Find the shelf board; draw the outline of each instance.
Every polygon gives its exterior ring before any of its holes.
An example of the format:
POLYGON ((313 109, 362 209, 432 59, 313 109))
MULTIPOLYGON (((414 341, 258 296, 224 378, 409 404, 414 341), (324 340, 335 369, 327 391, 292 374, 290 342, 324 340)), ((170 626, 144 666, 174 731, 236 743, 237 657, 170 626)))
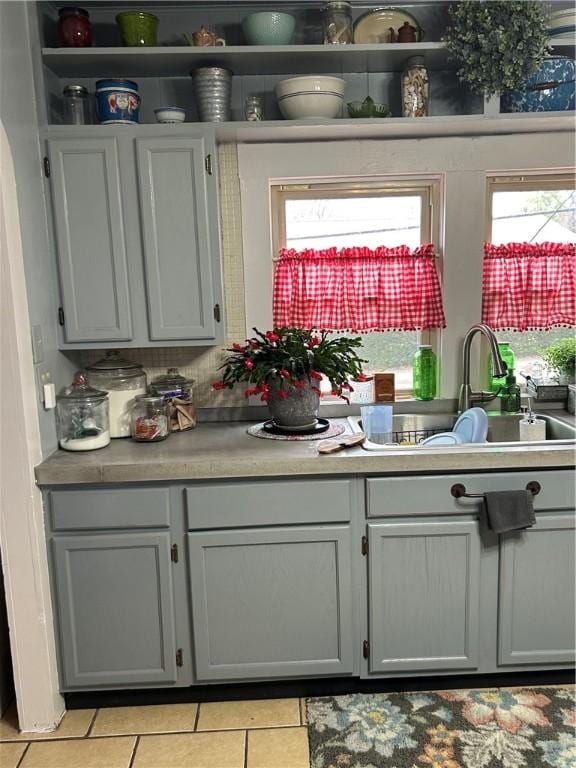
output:
POLYGON ((307 45, 200 47, 182 46, 135 48, 112 47, 90 48, 44 48, 42 52, 44 64, 59 77, 73 78, 130 77, 187 77, 194 67, 214 65, 228 67, 236 75, 328 74, 397 71, 402 69, 408 57, 415 55, 424 55, 430 70, 452 69, 444 42, 363 45, 307 45))
POLYGON ((319 121, 279 121, 167 124, 148 124, 133 126, 91 126, 50 125, 47 130, 50 136, 66 134, 97 136, 117 130, 123 135, 133 132, 143 136, 150 135, 176 136, 184 135, 193 128, 214 132, 218 142, 259 143, 275 143, 381 139, 417 139, 435 137, 498 135, 529 133, 573 132, 575 112, 543 112, 494 115, 434 116, 419 118, 343 119, 319 121))

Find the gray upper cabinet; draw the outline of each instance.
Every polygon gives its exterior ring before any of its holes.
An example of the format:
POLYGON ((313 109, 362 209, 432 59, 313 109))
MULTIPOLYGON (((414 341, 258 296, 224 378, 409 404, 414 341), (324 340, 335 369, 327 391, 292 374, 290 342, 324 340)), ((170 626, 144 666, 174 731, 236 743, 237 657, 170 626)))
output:
POLYGON ((369 670, 372 674, 399 671, 471 669, 478 667, 480 578, 480 539, 477 520, 462 521, 433 521, 369 524, 369 622, 370 644, 369 670))
POLYGON ((349 525, 280 528, 232 530, 188 534, 194 638, 197 681, 207 681, 351 674, 353 670, 353 623, 351 573, 351 545, 349 525))
POLYGON ((126 237, 123 217, 117 140, 111 136, 96 139, 50 140, 48 144, 51 172, 53 206, 63 310, 65 319, 64 330, 66 342, 127 341, 133 339, 128 278, 126 237))
POLYGON ((137 140, 137 157, 141 202, 145 270, 148 301, 150 336, 152 340, 214 339, 216 335, 215 321, 214 278, 211 260, 212 244, 218 242, 218 231, 214 217, 209 217, 209 210, 217 210, 216 183, 207 171, 215 154, 215 145, 200 135, 198 138, 158 138, 137 140))
POLYGON ((122 534, 92 534, 56 537, 52 540, 53 568, 59 625, 62 683, 64 689, 131 686, 149 684, 173 685, 177 679, 175 626, 170 550, 170 534, 166 532, 141 532, 122 534))
POLYGON ((499 639, 499 664, 504 665, 539 664, 575 662, 575 624, 575 584, 576 540, 574 535, 575 519, 573 512, 538 516, 536 526, 525 531, 502 535, 500 545, 499 639))

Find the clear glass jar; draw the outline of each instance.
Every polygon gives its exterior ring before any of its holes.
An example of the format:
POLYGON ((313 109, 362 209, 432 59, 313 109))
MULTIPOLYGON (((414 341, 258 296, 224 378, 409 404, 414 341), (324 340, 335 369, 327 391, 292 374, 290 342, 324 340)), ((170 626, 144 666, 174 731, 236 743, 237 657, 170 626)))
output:
POLYGON ((322 8, 323 40, 324 44, 349 44, 353 43, 353 32, 351 3, 340 0, 329 0, 322 8))
POLYGON ((425 64, 424 56, 415 56, 408 59, 402 75, 402 111, 403 117, 420 117, 428 115, 429 101, 429 76, 425 64))
POLYGON ((93 450, 104 447, 110 443, 108 394, 104 391, 98 390, 88 385, 85 372, 77 372, 70 387, 57 397, 57 428, 59 444, 62 449, 72 451, 80 451, 93 450))
MULTIPOLYGON (((507 374, 515 368, 515 356, 513 351, 510 347, 510 342, 498 342, 498 346, 501 358, 507 364, 507 374)), ((488 361, 489 391, 496 392, 502 388, 503 388, 506 382, 505 377, 493 377, 492 374, 493 368, 492 355, 488 354, 488 361)))
POLYGON ((168 416, 168 403, 162 396, 152 395, 139 395, 135 399, 131 412, 131 435, 134 440, 142 442, 154 442, 166 439, 169 435, 168 416))
POLYGON ((110 434, 112 438, 131 437, 131 426, 130 413, 136 396, 147 393, 147 378, 142 366, 120 357, 118 351, 108 351, 104 358, 86 367, 87 378, 91 385, 109 393, 110 426, 110 434))
POLYGON ((69 85, 64 87, 63 92, 63 119, 66 124, 79 125, 89 124, 91 122, 90 117, 89 93, 86 87, 79 85, 69 85))
POLYGON ((246 121, 259 121, 263 120, 263 98, 258 95, 250 95, 246 97, 244 107, 244 116, 246 121))
POLYGON ((430 345, 420 345, 413 359, 413 392, 415 399, 422 400, 432 400, 436 397, 437 377, 437 359, 430 345))
POLYGON ((192 386, 195 381, 181 376, 177 368, 168 368, 166 375, 158 377, 151 382, 150 387, 151 394, 161 396, 168 402, 169 423, 170 431, 183 431, 194 428, 197 422, 195 409, 192 399, 192 386))

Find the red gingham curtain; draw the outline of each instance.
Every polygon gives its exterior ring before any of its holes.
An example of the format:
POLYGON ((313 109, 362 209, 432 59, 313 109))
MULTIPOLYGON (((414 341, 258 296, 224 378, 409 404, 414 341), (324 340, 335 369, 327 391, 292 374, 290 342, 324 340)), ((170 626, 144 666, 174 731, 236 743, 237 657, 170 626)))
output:
POLYGON ((546 242, 541 244, 515 243, 496 245, 486 243, 484 247, 482 321, 496 330, 546 330, 556 327, 576 325, 576 244, 546 242))
POLYGON ((392 330, 413 330, 446 327, 434 248, 433 244, 425 244, 412 251, 406 245, 390 248, 382 246, 374 250, 365 247, 318 250, 309 249, 300 251, 281 249, 275 270, 273 300, 274 326, 357 332, 392 330))

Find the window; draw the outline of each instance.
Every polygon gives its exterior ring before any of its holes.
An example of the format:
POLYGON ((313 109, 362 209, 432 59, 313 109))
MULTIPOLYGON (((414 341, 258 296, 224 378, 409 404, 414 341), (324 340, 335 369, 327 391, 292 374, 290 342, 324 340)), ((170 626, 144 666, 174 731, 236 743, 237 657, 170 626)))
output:
MULTIPOLYGON (((488 224, 487 241, 497 245, 513 242, 542 243, 546 242, 565 243, 576 243, 576 187, 573 173, 560 174, 544 174, 520 176, 490 177, 488 181, 488 224)), ((563 327, 545 331, 506 332, 515 355, 517 371, 539 376, 542 363, 542 351, 551 344, 574 333, 571 329, 563 327)))
MULTIPOLYGON (((410 179, 277 184, 272 186, 272 215, 274 248, 275 254, 283 247, 295 250, 358 246, 370 247, 407 245, 412 249, 426 242, 439 243, 439 206, 440 182, 438 178, 410 179)), ((365 367, 367 371, 395 372, 397 390, 410 391, 412 386, 411 362, 418 343, 436 343, 438 334, 431 331, 387 331, 362 334, 364 345, 361 355, 369 361, 365 367)))

